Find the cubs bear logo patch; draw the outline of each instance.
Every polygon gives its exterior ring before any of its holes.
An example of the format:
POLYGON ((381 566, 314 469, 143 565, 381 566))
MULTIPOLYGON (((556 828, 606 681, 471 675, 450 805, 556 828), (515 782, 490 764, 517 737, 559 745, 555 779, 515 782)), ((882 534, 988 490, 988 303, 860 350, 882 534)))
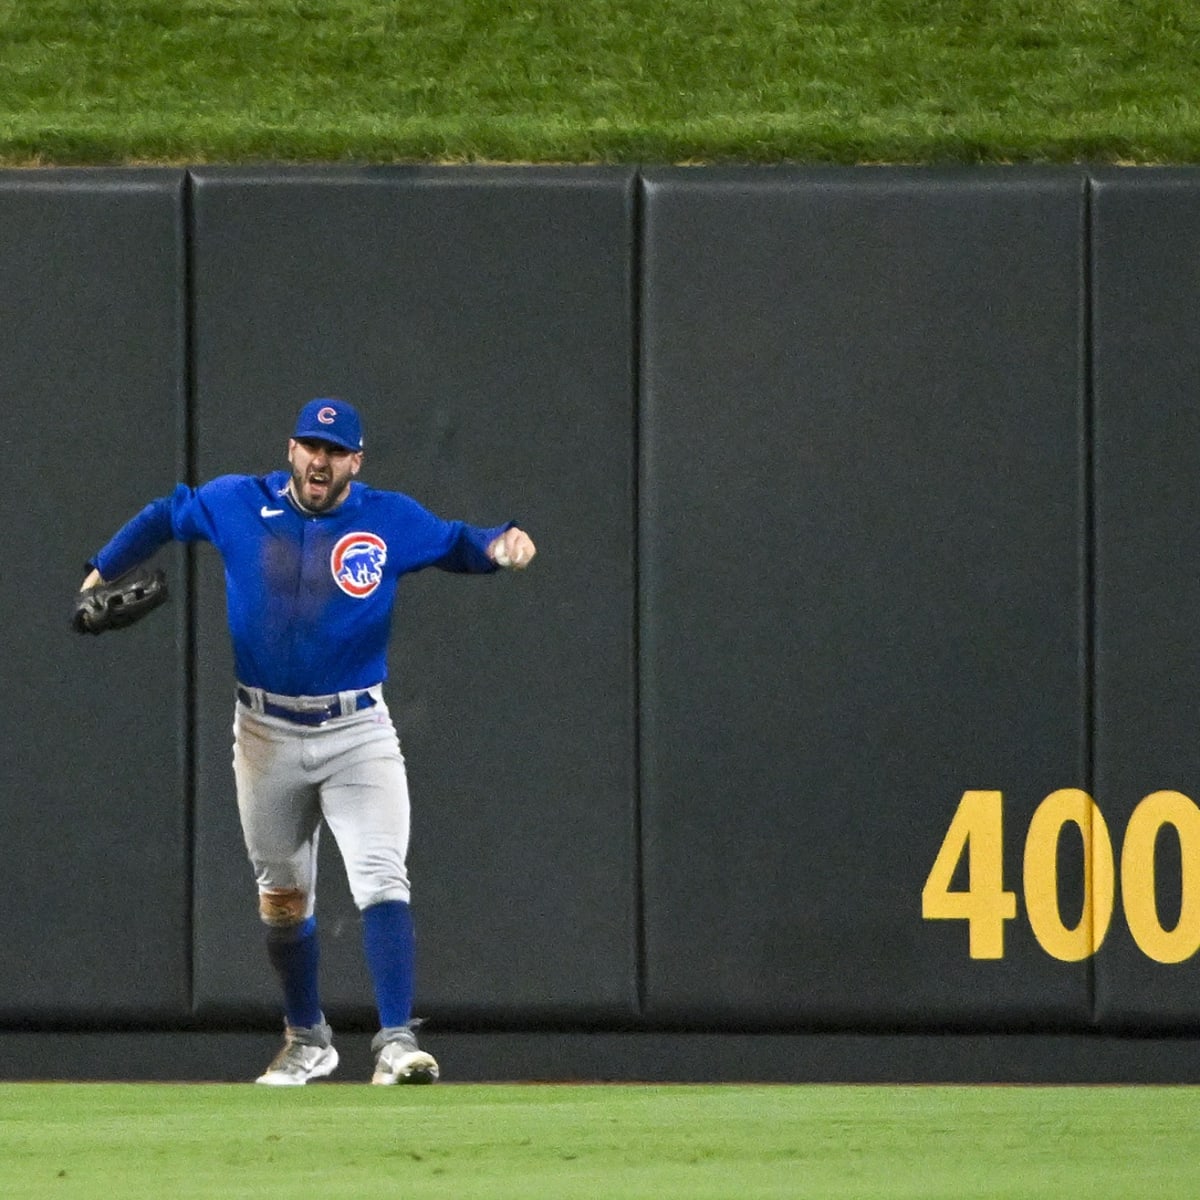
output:
POLYGON ((333 577, 339 588, 348 595, 355 598, 365 598, 376 590, 383 578, 383 567, 387 558, 387 547, 382 538, 372 532, 352 532, 341 537, 332 550, 330 563, 333 577))

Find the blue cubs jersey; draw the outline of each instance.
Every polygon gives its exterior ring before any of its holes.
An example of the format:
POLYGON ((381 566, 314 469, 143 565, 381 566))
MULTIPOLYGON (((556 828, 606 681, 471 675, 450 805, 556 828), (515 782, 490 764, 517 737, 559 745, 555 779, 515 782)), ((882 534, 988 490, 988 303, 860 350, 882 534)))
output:
POLYGON ((121 529, 91 562, 105 579, 113 579, 149 557, 170 539, 212 542, 224 561, 229 626, 239 682, 283 695, 323 695, 369 687, 385 679, 387 648, 399 578, 429 565, 456 572, 489 572, 497 569, 485 553, 489 544, 513 523, 487 529, 440 519, 408 496, 352 482, 345 500, 327 513, 309 514, 291 501, 286 470, 263 476, 224 476, 193 489, 181 483, 171 495, 152 502, 121 529))

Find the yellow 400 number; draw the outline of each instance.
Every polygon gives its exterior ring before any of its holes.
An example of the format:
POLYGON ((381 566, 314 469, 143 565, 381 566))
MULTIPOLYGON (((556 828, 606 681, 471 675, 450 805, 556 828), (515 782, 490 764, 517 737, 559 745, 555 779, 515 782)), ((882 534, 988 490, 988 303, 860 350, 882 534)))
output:
MULTIPOLYGON (((1097 952, 1105 939, 1114 909, 1116 878, 1113 845, 1104 818, 1089 793, 1076 789, 1061 789, 1047 796, 1034 813, 1026 834, 1023 862, 1023 888, 1027 916, 1038 943, 1048 954, 1061 961, 1080 961, 1097 952), (1058 842, 1066 824, 1075 825, 1083 839, 1084 886, 1082 911, 1078 924, 1069 928, 1062 919, 1058 891, 1058 842)), ((1200 807, 1178 791, 1157 791, 1145 797, 1135 809, 1126 828, 1120 861, 1121 896, 1126 923, 1136 944, 1149 958, 1162 963, 1180 963, 1200 949, 1200 807), (1172 825, 1180 842, 1182 865, 1180 917, 1172 930, 1162 927, 1155 900, 1155 845, 1163 826, 1172 825)), ((1001 791, 965 791, 921 892, 923 918, 968 922, 969 954, 972 959, 1001 959, 1004 953, 1004 922, 1016 917, 1017 897, 1003 887, 1003 807, 1001 791), (969 879, 967 890, 951 891, 954 872, 965 853, 969 879)))

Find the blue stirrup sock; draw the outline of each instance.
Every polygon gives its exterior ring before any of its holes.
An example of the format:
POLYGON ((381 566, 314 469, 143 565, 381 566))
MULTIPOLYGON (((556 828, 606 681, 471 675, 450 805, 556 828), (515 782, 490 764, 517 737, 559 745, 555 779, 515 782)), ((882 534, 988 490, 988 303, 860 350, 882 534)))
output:
POLYGON ((287 927, 268 927, 267 936, 268 957, 282 984, 285 1014, 289 1027, 309 1028, 320 1024, 323 1018, 319 999, 318 980, 319 951, 315 916, 310 916, 298 925, 287 927))
POLYGON ((381 1027, 386 1028, 408 1025, 412 1012, 415 945, 413 923, 409 904, 402 901, 384 901, 366 908, 362 912, 365 956, 373 982, 381 1027))

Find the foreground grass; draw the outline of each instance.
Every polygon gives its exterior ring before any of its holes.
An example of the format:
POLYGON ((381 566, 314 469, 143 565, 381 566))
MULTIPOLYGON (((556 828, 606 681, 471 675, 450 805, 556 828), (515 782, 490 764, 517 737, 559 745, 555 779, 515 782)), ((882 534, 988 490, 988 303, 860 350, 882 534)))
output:
POLYGON ((536 0, 83 0, 0 0, 0 163, 58 162, 312 160, 737 161, 1200 161, 1200 8, 1183 0, 993 0, 536 0))
POLYGON ((1154 1196, 1156 1200, 1192 1200, 1200 1183, 1200 1088, 637 1087, 453 1085, 430 1089, 376 1089, 347 1085, 271 1090, 248 1086, 0 1084, 0 1195, 28 1197, 356 1197, 454 1197, 458 1200, 521 1200, 647 1197, 660 1200, 796 1197, 946 1200, 1154 1196))

